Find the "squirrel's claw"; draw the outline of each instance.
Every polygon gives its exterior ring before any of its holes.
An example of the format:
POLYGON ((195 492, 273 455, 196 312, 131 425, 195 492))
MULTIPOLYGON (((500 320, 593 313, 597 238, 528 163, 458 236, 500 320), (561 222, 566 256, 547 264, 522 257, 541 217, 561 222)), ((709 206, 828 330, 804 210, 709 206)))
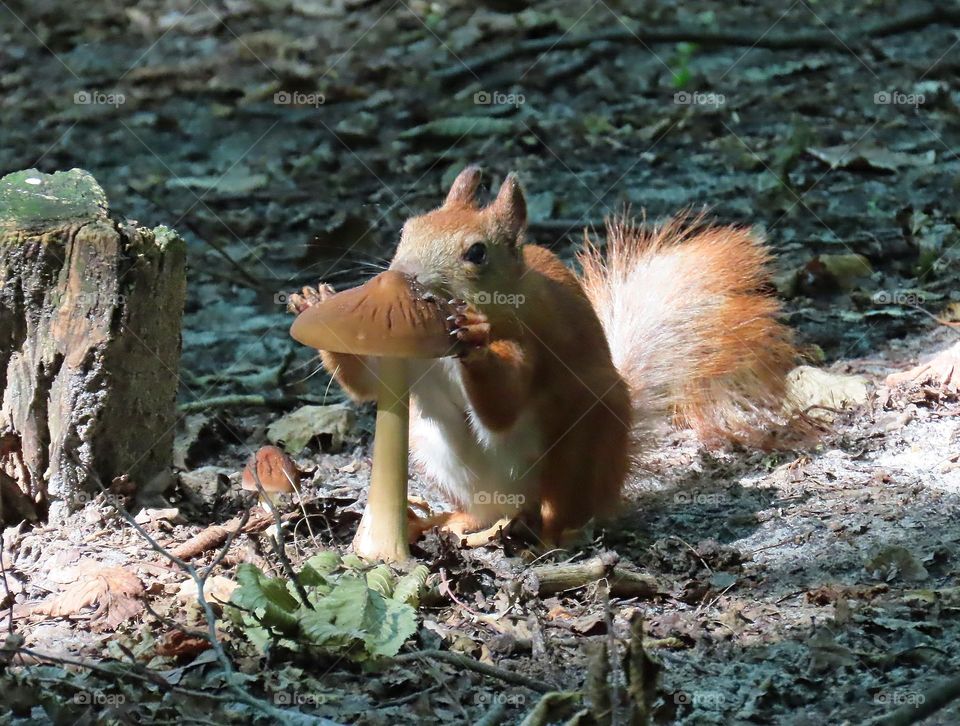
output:
POLYGON ((298 314, 335 294, 335 290, 329 284, 319 283, 316 287, 304 286, 300 292, 290 294, 287 303, 287 308, 288 312, 298 314))
POLYGON ((487 346, 490 341, 491 326, 486 315, 464 301, 451 301, 451 306, 455 302, 460 303, 455 306, 456 312, 447 318, 451 336, 455 338, 462 344, 460 353, 461 357, 473 350, 487 346))

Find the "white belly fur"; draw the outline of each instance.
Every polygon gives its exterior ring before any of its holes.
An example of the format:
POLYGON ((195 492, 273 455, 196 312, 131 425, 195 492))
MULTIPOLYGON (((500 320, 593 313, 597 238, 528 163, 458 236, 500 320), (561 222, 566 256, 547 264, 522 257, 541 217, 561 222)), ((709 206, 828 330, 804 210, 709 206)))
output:
POLYGON ((543 452, 542 437, 534 425, 532 415, 523 414, 511 429, 498 433, 486 429, 475 416, 468 402, 460 376, 460 363, 454 359, 411 361, 413 408, 411 420, 411 456, 429 478, 456 507, 489 524, 504 516, 512 516, 522 509, 534 507, 538 498, 539 460, 543 452))

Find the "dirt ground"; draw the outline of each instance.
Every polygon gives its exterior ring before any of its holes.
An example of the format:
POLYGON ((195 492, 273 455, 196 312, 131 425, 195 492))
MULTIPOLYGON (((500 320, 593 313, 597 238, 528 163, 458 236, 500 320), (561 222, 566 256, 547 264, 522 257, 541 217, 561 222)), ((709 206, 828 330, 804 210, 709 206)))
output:
MULTIPOLYGON (((625 512, 574 548, 531 561, 507 543, 465 552, 434 534, 416 552, 432 573, 414 634, 402 652, 440 648, 518 673, 553 691, 590 691, 591 653, 602 643, 622 654, 633 617, 642 616, 646 650, 661 666, 649 701, 655 723, 858 724, 924 700, 927 689, 959 669, 960 399, 933 380, 889 389, 885 377, 955 343, 960 307, 957 190, 960 93, 960 20, 955 11, 924 14, 925 6, 881 1, 718 4, 512 2, 454 3, 270 0, 41 3, 0 6, 0 171, 88 169, 106 190, 114 214, 177 229, 189 243, 188 302, 184 321, 178 483, 138 517, 142 530, 168 548, 244 510, 236 481, 247 457, 268 440, 268 427, 302 404, 341 404, 345 397, 289 335, 288 293, 320 279, 344 288, 384 268, 404 218, 436 205, 454 174, 467 163, 482 163, 492 184, 515 169, 529 194, 532 239, 571 257, 583 232, 626 206, 654 221, 687 207, 763 230, 778 261, 776 285, 807 361, 839 374, 864 376, 865 392, 810 448, 778 452, 704 449, 685 432, 667 433, 632 483, 625 512), (654 597, 618 598, 599 583, 543 597, 529 580, 533 566, 612 555, 656 581, 654 597), (225 405, 222 396, 262 395, 261 405, 225 405)), ((14 527, 3 533, 6 614, 26 640, 14 660, 0 652, 0 723, 93 722, 250 722, 255 712, 224 693, 229 680, 278 705, 342 723, 519 723, 541 699, 538 689, 434 659, 406 658, 371 669, 346 658, 262 657, 225 623, 219 637, 237 669, 226 675, 210 649, 169 646, 178 625, 206 627, 185 573, 165 560, 117 511, 117 500, 99 494, 62 526, 14 527), (79 607, 58 618, 49 604, 96 566, 135 573, 147 611, 120 594, 110 606, 79 607), (100 671, 77 667, 70 660, 99 661, 100 671)), ((286 503, 288 553, 295 566, 323 547, 347 550, 366 494, 373 410, 360 406, 293 455, 306 476, 302 504, 286 503)), ((238 536, 211 574, 232 579, 243 561, 281 571, 262 533, 238 536)), ((951 705, 921 723, 960 723, 960 706, 951 705)), ((414 480, 412 490, 438 505, 433 493, 414 480)))

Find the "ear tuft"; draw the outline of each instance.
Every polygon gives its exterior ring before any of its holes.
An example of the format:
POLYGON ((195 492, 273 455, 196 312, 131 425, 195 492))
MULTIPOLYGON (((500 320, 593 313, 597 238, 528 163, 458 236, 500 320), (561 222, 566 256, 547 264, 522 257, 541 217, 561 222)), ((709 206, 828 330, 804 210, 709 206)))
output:
POLYGON ((496 199, 488 208, 490 212, 497 220, 511 238, 519 238, 525 229, 527 222, 527 208, 524 194, 517 177, 515 173, 510 172, 504 180, 500 188, 496 199))
POLYGON ((471 207, 476 206, 475 198, 483 173, 478 165, 470 165, 460 172, 452 184, 444 202, 444 206, 466 206, 471 207))

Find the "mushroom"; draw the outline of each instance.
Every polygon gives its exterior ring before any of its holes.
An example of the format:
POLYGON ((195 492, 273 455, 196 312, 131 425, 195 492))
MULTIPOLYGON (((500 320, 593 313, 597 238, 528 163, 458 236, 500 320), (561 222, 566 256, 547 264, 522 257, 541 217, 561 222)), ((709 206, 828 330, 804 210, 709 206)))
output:
POLYGON ((453 347, 446 322, 448 311, 436 300, 426 295, 404 274, 387 270, 358 287, 335 294, 300 313, 291 327, 291 337, 304 344, 325 351, 376 357, 379 388, 372 470, 368 502, 353 543, 354 551, 362 557, 395 562, 409 559, 407 528, 407 477, 409 422, 409 401, 408 358, 438 358, 452 354, 453 347))
POLYGON ((289 456, 276 446, 267 445, 260 448, 249 459, 243 471, 241 485, 244 490, 254 491, 260 493, 261 501, 266 498, 275 503, 277 495, 293 492, 299 482, 300 472, 289 456))

